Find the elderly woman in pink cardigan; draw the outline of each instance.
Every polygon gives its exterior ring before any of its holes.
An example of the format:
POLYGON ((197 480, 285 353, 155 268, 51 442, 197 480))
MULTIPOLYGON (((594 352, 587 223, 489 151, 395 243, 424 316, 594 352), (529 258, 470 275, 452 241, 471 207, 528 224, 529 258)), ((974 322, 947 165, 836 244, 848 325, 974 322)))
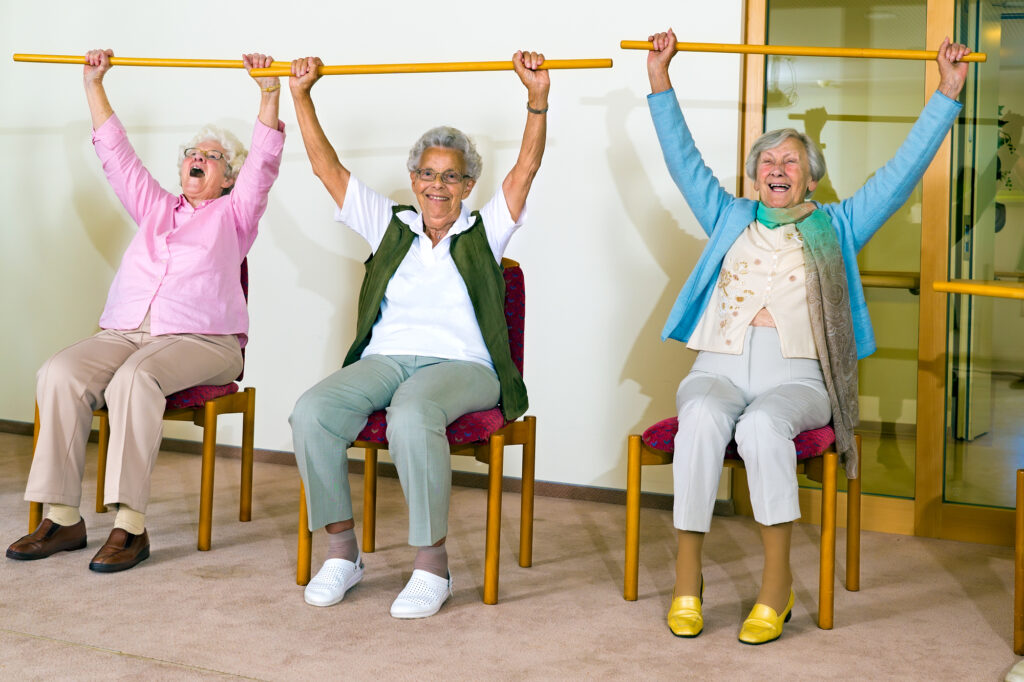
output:
MULTIPOLYGON (((117 509, 113 530, 88 567, 96 572, 126 571, 150 556, 145 514, 150 492, 150 475, 160 446, 165 396, 197 384, 227 384, 240 373, 248 325, 247 308, 240 282, 240 266, 256 237, 259 220, 266 208, 268 193, 278 174, 284 140, 283 125, 278 119, 280 88, 278 78, 255 78, 261 92, 259 112, 248 153, 234 135, 208 125, 183 147, 179 157, 180 194, 165 191, 141 164, 107 98, 103 84, 113 52, 95 49, 86 55, 84 83, 93 126, 92 140, 110 185, 139 229, 126 250, 109 292, 97 334, 57 352, 38 372, 37 390, 40 430, 25 495, 26 500, 49 503, 48 513, 36 530, 11 544, 5 555, 12 560, 33 560, 86 546, 86 528, 79 512, 85 452, 94 409, 107 405, 110 427, 104 503, 117 509)), ((246 69, 269 66, 272 59, 260 53, 242 56, 246 69)))

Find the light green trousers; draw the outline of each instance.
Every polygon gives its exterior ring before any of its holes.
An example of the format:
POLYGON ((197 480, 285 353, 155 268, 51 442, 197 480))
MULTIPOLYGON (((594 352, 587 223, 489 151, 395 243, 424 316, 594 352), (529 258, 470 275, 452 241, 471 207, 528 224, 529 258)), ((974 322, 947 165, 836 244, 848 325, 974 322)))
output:
POLYGON ((387 407, 387 438, 409 509, 409 545, 429 546, 446 536, 451 483, 450 447, 445 434, 446 426, 463 414, 496 407, 500 396, 500 384, 493 369, 478 363, 430 357, 370 355, 332 374, 304 393, 298 400, 290 418, 297 464, 306 490, 309 530, 353 518, 350 488, 347 473, 347 449, 367 423, 368 414, 387 407))

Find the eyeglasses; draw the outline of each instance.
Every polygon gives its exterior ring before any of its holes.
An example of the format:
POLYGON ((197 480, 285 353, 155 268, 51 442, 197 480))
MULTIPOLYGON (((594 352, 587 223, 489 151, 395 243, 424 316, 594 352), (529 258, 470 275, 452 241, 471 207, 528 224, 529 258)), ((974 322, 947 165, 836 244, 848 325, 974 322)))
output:
POLYGON ((201 155, 207 159, 213 161, 218 161, 222 160, 226 157, 223 152, 215 150, 205 150, 194 147, 184 149, 184 158, 192 157, 197 155, 201 155))
POLYGON ((422 168, 416 170, 417 177, 424 182, 432 182, 439 176, 444 184, 450 185, 459 184, 464 179, 470 177, 451 169, 439 172, 429 168, 422 168))

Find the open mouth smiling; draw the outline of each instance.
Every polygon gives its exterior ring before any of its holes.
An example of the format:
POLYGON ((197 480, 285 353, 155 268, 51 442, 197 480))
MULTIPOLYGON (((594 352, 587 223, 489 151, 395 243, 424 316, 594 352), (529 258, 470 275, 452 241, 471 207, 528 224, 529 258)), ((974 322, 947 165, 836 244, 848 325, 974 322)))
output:
POLYGON ((791 186, 789 184, 779 183, 769 183, 769 189, 774 192, 785 192, 789 190, 791 186))

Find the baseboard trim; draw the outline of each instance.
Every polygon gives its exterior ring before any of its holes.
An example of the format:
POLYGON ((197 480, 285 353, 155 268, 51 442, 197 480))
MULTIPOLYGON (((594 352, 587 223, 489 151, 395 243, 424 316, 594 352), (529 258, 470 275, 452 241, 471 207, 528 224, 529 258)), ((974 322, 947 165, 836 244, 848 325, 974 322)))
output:
MULTIPOLYGON (((535 496, 625 505, 625 490, 541 481, 535 481, 535 496)), ((461 487, 483 489, 488 488, 488 476, 484 473, 452 471, 452 484, 461 487)), ((293 452, 264 449, 254 449, 254 461, 295 466, 293 452)), ((202 451, 202 443, 183 439, 163 438, 161 449, 176 452, 199 455, 202 451)), ((643 492, 641 496, 641 507, 665 510, 672 509, 672 495, 643 492)), ((0 432, 32 436, 34 424, 19 421, 0 419, 0 432)), ((215 456, 240 459, 241 447, 217 444, 215 456)), ((521 479, 505 476, 502 482, 503 491, 516 493, 521 492, 521 479)), ((389 462, 378 462, 378 476, 397 478, 396 466, 389 462)), ((349 473, 363 474, 364 464, 363 460, 349 458, 349 473)), ((90 435, 89 441, 97 442, 99 434, 94 429, 90 435)))

